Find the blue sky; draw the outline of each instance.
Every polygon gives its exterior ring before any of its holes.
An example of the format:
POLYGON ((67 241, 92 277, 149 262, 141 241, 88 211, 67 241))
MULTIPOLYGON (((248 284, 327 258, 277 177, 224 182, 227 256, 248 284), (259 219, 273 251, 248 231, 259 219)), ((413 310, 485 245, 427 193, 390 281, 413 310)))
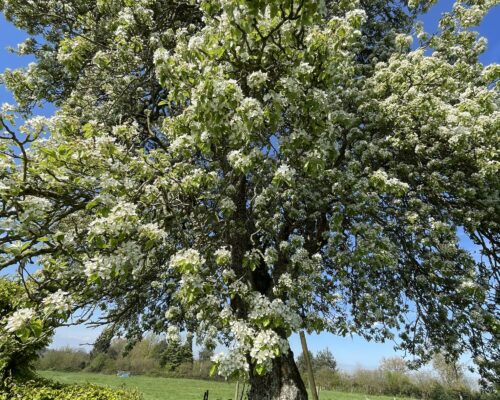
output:
MULTIPOLYGON (((308 343, 310 350, 314 352, 328 347, 334 354, 341 368, 350 370, 358 366, 372 368, 376 367, 382 358, 396 355, 392 343, 370 343, 358 337, 348 338, 340 338, 326 333, 309 336, 308 343)), ((8 46, 14 47, 26 38, 25 34, 12 26, 0 14, 0 71, 9 68, 13 69, 27 65, 32 59, 16 56, 6 50, 8 46)), ((488 39, 489 45, 487 52, 482 57, 482 62, 486 64, 500 61, 500 7, 496 7, 485 19, 483 23, 479 28, 480 33, 488 39)), ((98 334, 97 331, 78 326, 60 328, 56 333, 52 347, 71 346, 77 346, 92 342, 98 334)), ((427 15, 421 18, 427 31, 432 32, 436 30, 438 20, 441 13, 450 10, 453 0, 441 0, 427 15)), ((0 103, 13 101, 11 97, 4 87, 0 85, 0 103)), ((300 353, 300 341, 297 334, 290 339, 292 349, 296 354, 300 353)), ((470 248, 470 243, 464 244, 470 248)))

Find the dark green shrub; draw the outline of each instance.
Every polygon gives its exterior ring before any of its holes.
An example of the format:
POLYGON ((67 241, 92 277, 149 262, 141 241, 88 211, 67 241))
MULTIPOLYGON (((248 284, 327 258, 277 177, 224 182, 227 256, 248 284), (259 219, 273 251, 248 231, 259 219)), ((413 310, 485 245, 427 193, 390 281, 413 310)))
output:
POLYGON ((384 394, 392 394, 405 395, 409 396, 415 393, 413 386, 409 377, 403 373, 395 372, 383 372, 384 391, 383 389, 384 394))
POLYGON ((114 373, 116 373, 117 368, 114 360, 110 358, 105 354, 99 353, 91 360, 89 365, 86 369, 91 372, 114 373))
POLYGON ((431 389, 430 398, 433 400, 455 400, 460 397, 454 395, 453 392, 444 386, 436 382, 434 384, 431 389))
POLYGON ((52 349, 45 351, 35 365, 38 370, 54 370, 70 372, 74 372, 81 371, 87 367, 90 361, 89 354, 82 350, 78 350, 70 348, 63 348, 61 349, 52 349))
POLYGON ((325 390, 331 390, 338 386, 340 378, 338 372, 332 370, 324 367, 319 369, 319 370, 315 372, 315 384, 325 390))

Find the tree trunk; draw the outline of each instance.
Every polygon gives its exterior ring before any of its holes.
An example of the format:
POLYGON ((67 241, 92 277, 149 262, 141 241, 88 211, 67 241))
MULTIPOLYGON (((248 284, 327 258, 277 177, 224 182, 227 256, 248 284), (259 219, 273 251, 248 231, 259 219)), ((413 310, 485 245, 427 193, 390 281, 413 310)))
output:
POLYGON ((249 393, 249 400, 307 400, 308 397, 306 389, 294 360, 292 351, 290 349, 287 353, 273 360, 273 369, 268 373, 261 376, 254 373, 250 373, 250 383, 251 387, 249 393))

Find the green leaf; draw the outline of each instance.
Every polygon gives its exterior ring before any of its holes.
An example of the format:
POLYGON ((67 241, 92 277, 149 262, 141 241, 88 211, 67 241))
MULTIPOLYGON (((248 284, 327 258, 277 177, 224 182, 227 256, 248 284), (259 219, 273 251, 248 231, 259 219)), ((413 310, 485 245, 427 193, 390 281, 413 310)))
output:
POLYGON ((259 375, 264 375, 266 371, 265 366, 262 364, 257 364, 257 366, 255 368, 255 372, 259 375))
POLYGON ((27 242, 23 244, 20 249, 20 252, 22 252, 30 247, 32 243, 31 242, 27 242))
POLYGON ((55 239, 58 241, 60 241, 64 240, 65 234, 61 232, 57 232, 55 235, 55 239))
POLYGON ((23 343, 27 342, 31 336, 31 333, 30 329, 26 328, 23 328, 18 334, 18 336, 23 343))
POLYGON ((100 199, 99 198, 95 198, 88 203, 87 204, 85 208, 88 210, 92 209, 100 203, 100 199))
POLYGON ((42 320, 38 319, 36 319, 32 321, 30 325, 31 327, 31 329, 35 337, 40 337, 43 331, 43 324, 42 320))

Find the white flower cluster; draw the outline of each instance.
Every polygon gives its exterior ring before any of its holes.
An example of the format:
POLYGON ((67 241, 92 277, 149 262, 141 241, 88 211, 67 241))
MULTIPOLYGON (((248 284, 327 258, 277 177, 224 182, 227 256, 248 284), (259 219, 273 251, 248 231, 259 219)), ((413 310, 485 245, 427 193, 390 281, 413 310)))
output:
POLYGON ((259 89, 267 82, 268 78, 268 74, 265 72, 259 71, 255 71, 250 74, 247 78, 247 83, 250 88, 255 89, 259 89))
POLYGON ((295 71, 300 75, 307 75, 305 76, 312 74, 314 70, 314 66, 306 62, 302 62, 296 67, 295 71))
POLYGON ((235 204, 230 198, 226 197, 220 201, 220 209, 224 212, 222 213, 226 214, 230 215, 237 211, 235 210, 237 209, 235 204))
POLYGON ((42 218, 52 209, 52 203, 47 199, 39 197, 33 196, 26 196, 26 198, 20 202, 23 207, 23 211, 19 218, 21 221, 25 221, 37 219, 42 218))
POLYGON ((222 376, 227 377, 231 376, 234 372, 238 371, 242 371, 249 372, 249 366, 245 356, 244 352, 238 349, 234 349, 229 353, 219 353, 213 357, 212 361, 217 364, 218 374, 222 376))
POLYGON ((247 172, 252 166, 252 158, 248 155, 244 154, 241 150, 235 150, 228 153, 227 157, 229 162, 233 168, 242 172, 247 172))
POLYGON ((480 288, 478 284, 472 280, 464 280, 460 285, 460 289, 465 291, 466 290, 475 289, 479 289, 480 288))
POLYGON ((236 275, 234 271, 233 270, 229 268, 225 268, 222 272, 222 276, 225 282, 229 282, 234 280, 236 279, 236 275))
POLYGON ((3 114, 8 114, 12 113, 16 111, 16 107, 12 104, 5 102, 0 106, 0 112, 5 113, 3 114))
POLYGON ((222 266, 223 265, 228 265, 231 260, 231 253, 226 247, 222 247, 215 251, 214 256, 215 254, 215 260, 217 264, 218 265, 222 266))
POLYGON ((262 124, 264 119, 264 112, 258 100, 254 98, 249 97, 245 97, 241 102, 241 104, 237 111, 244 116, 250 122, 252 126, 258 126, 262 124))
POLYGON ((398 34, 395 39, 395 43, 397 47, 403 50, 410 48, 413 42, 413 37, 410 35, 402 34, 398 34))
POLYGON ((137 243, 130 241, 125 242, 112 253, 105 255, 104 254, 91 258, 84 263, 86 277, 92 277, 96 276, 105 279, 125 273, 129 269, 136 269, 142 256, 142 252, 141 249, 137 243))
POLYGON ((166 49, 162 47, 160 47, 154 52, 153 59, 154 64, 157 65, 161 63, 165 63, 166 61, 170 56, 170 52, 166 49))
POLYGON ((280 337, 277 333, 272 330, 263 330, 258 333, 254 340, 250 355, 255 362, 259 365, 263 365, 267 371, 271 366, 271 362, 277 355, 282 354, 288 351, 289 347, 288 341, 280 337))
POLYGON ((273 290, 277 293, 283 292, 282 293, 290 291, 294 286, 295 286, 291 276, 290 273, 287 272, 282 274, 278 280, 278 284, 276 286, 273 290))
POLYGON ((367 15, 364 9, 353 9, 355 10, 348 11, 346 14, 346 19, 351 22, 357 23, 361 23, 367 20, 367 15))
MULTIPOLYGON (((258 328, 251 322, 240 320, 231 320, 235 316, 229 307, 225 307, 221 312, 219 317, 225 320, 230 320, 229 325, 229 331, 235 340, 234 345, 230 350, 229 354, 220 353, 213 360, 217 365, 219 374, 223 376, 227 377, 237 372, 248 372, 249 366, 245 355, 249 354, 254 363, 260 366, 260 370, 268 370, 271 366, 272 359, 289 350, 288 341, 277 334, 274 330, 258 328)), ((276 312, 289 312, 276 304, 274 308, 276 312)))
POLYGON ((183 152, 190 152, 194 145, 194 140, 192 136, 188 135, 180 135, 176 137, 172 140, 172 141, 169 148, 174 154, 179 154, 183 152))
POLYGON ((264 325, 269 325, 271 321, 275 324, 279 323, 281 327, 290 329, 294 331, 299 329, 301 324, 301 319, 299 315, 288 306, 280 299, 275 299, 271 301, 266 297, 258 293, 254 293, 250 301, 250 311, 248 316, 249 320, 254 322, 259 325, 262 325, 265 320, 264 325))
POLYGON ((202 290, 204 285, 204 281, 203 280, 199 275, 193 274, 185 274, 180 281, 180 286, 179 293, 188 292, 192 292, 198 290, 202 290))
POLYGON ((130 139, 139 135, 139 128, 138 124, 135 120, 133 123, 129 124, 125 124, 117 125, 113 126, 112 131, 113 137, 123 138, 126 139, 130 139))
POLYGON ((389 178, 388 174, 384 170, 379 169, 373 173, 371 179, 374 184, 378 186, 382 189, 392 193, 399 194, 406 193, 410 186, 406 183, 401 181, 395 177, 389 178))
POLYGON ((93 235, 112 234, 130 233, 135 230, 135 226, 134 222, 137 220, 136 205, 128 202, 123 201, 115 205, 107 217, 98 218, 90 224, 89 233, 93 235))
POLYGON ((203 36, 201 36, 195 35, 190 38, 188 44, 188 49, 191 50, 196 50, 202 47, 203 45, 204 40, 203 36))
POLYGON ((199 168, 194 168, 196 169, 191 170, 187 175, 183 177, 181 184, 182 190, 190 191, 199 189, 204 180, 207 177, 206 172, 199 168))
POLYGON ((454 11, 460 22, 463 26, 468 28, 479 25, 487 13, 490 8, 499 3, 494 0, 487 0, 480 5, 478 4, 467 7, 465 7, 458 2, 454 3, 454 11))
POLYGON ((281 164, 277 169, 274 176, 274 179, 278 181, 282 181, 290 183, 293 179, 296 173, 294 169, 290 167, 286 164, 281 164))
MULTIPOLYGON (((243 346, 247 345, 251 342, 255 335, 255 329, 246 322, 242 320, 234 320, 230 322, 230 328, 231 332, 234 336, 238 342, 239 346, 243 346)), ((227 311, 224 312, 227 314, 227 311)))
POLYGON ((69 294, 59 289, 59 290, 51 294, 45 298, 42 302, 46 309, 51 311, 62 312, 67 312, 71 311, 71 298, 69 294))
POLYGON ((198 250, 190 248, 178 251, 175 255, 171 257, 170 262, 170 266, 176 270, 182 273, 195 273, 204 264, 205 260, 200 254, 198 250))
POLYGON ((224 306, 220 313, 220 316, 222 320, 229 320, 233 317, 233 313, 229 305, 225 305, 227 306, 224 306))
POLYGON ((180 340, 180 332, 178 327, 176 326, 170 325, 167 329, 166 337, 167 341, 172 342, 179 342, 180 340))
POLYGON ((139 230, 140 237, 150 240, 155 241, 160 241, 166 237, 167 235, 166 231, 160 228, 157 222, 154 223, 148 223, 140 226, 138 230, 139 230))
POLYGON ((7 323, 4 329, 8 332, 14 333, 25 327, 35 316, 35 310, 28 308, 24 308, 16 311, 9 317, 7 319, 7 323))
POLYGON ((277 262, 278 258, 278 254, 277 250, 273 247, 268 247, 265 251, 264 255, 264 259, 265 263, 269 266, 272 266, 277 262))

